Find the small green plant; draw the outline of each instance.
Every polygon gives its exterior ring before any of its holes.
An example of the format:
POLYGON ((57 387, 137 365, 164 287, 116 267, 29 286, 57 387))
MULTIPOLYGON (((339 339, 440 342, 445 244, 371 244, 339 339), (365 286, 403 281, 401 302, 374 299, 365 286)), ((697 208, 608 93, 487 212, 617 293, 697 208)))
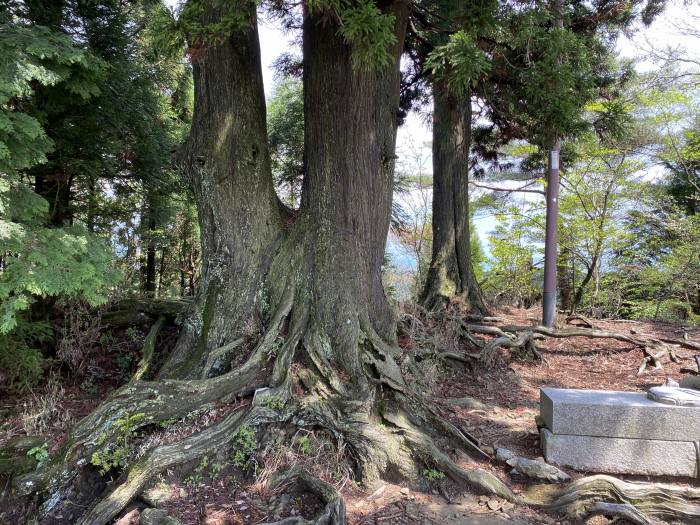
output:
POLYGON ((134 358, 130 355, 125 353, 119 353, 116 357, 115 361, 117 366, 122 372, 126 371, 130 369, 134 358))
POLYGON ((310 439, 306 436, 300 436, 297 441, 298 445, 298 449, 301 454, 306 455, 311 454, 312 449, 310 439))
POLYGON ((203 478, 203 474, 206 470, 208 466, 208 456, 204 456, 198 465, 195 467, 194 471, 184 478, 183 482, 186 486, 191 487, 195 487, 201 485, 203 478))
POLYGON ((133 327, 129 327, 126 331, 126 336, 131 342, 135 342, 139 341, 140 337, 137 330, 133 327))
POLYGON ((263 404, 264 406, 273 410, 280 410, 284 407, 284 403, 283 399, 279 396, 266 396, 263 400, 263 404))
POLYGON ((92 380, 86 378, 80 385, 80 389, 87 394, 94 396, 98 394, 98 387, 94 384, 92 380))
POLYGON ((212 479, 216 479, 222 470, 224 469, 225 465, 222 463, 217 462, 212 464, 210 470, 210 476, 212 479))
POLYGON ((254 455, 258 446, 254 429, 248 425, 242 425, 233 437, 233 443, 235 450, 232 458, 232 462, 235 467, 243 469, 249 469, 255 462, 254 455))
POLYGON ((116 344, 116 339, 111 330, 102 333, 99 338, 99 344, 103 347, 110 347, 116 344))
POLYGON ((164 419, 159 421, 158 424, 161 428, 167 429, 173 425, 177 422, 177 418, 167 418, 169 419, 164 419))
MULTIPOLYGON (((136 431, 137 423, 145 417, 145 413, 138 413, 131 416, 118 419, 114 424, 114 429, 115 435, 113 443, 93 453, 91 459, 91 464, 99 468, 100 475, 103 475, 114 468, 121 468, 125 466, 132 451, 132 441, 140 436, 136 431)), ((106 442, 107 435, 103 433, 99 436, 97 444, 100 446, 106 442)))
POLYGON ((427 481, 435 481, 444 479, 445 475, 444 473, 436 469, 426 469, 423 471, 423 475, 427 481))
POLYGON ((27 455, 33 458, 37 463, 37 468, 41 467, 46 460, 49 456, 48 449, 48 443, 44 443, 43 445, 34 447, 30 449, 27 453, 27 455))

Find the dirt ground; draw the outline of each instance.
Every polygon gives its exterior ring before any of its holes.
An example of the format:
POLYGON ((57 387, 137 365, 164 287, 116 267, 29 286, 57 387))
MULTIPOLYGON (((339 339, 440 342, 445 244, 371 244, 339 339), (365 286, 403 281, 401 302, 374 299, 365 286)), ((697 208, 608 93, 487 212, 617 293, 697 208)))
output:
MULTIPOLYGON (((526 457, 536 458, 541 455, 535 417, 538 413, 539 388, 543 386, 638 391, 662 384, 669 378, 679 380, 694 369, 691 350, 679 349, 680 364, 665 362, 662 370, 649 369, 639 377, 637 370, 643 358, 642 350, 629 344, 610 339, 577 338, 537 340, 544 361, 522 360, 504 352, 493 369, 471 368, 455 362, 444 362, 431 381, 432 396, 444 417, 457 423, 484 444, 493 448, 504 447, 526 457), (455 401, 467 397, 477 400, 485 406, 465 406, 455 401)), ((433 525, 566 524, 556 518, 527 507, 515 506, 502 500, 455 491, 446 481, 431 481, 432 490, 426 493, 413 491, 399 485, 385 484, 368 493, 344 478, 331 480, 339 487, 346 501, 349 523, 357 525, 433 525)), ((318 502, 266 492, 238 473, 224 467, 219 473, 185 484, 181 474, 170 472, 155 484, 168 495, 161 507, 187 525, 254 525, 290 515, 306 515, 314 510, 318 502)), ((679 338, 686 334, 690 340, 700 342, 700 329, 665 323, 594 320, 596 328, 622 332, 679 338)), ((83 416, 103 398, 114 385, 108 382, 90 395, 78 388, 67 386, 59 406, 73 421, 83 416)), ((30 396, 0 401, 0 444, 11 436, 21 434, 20 413, 30 396)), ((518 491, 525 487, 525 480, 513 477, 497 462, 478 461, 463 454, 455 458, 466 468, 480 467, 489 470, 518 491)), ((496 325, 530 325, 539 322, 539 310, 512 310, 497 312, 501 319, 496 325)), ((138 523, 137 512, 146 505, 136 503, 116 522, 125 525, 138 523)), ((53 450, 65 436, 66 428, 47 428, 46 435, 53 450)), ((606 518, 593 518, 590 524, 606 524, 606 518)), ((691 484, 693 480, 665 479, 674 483, 691 484)), ((574 479, 585 474, 567 471, 574 479)), ((324 455, 320 452, 316 460, 323 462, 324 455)), ((649 478, 628 478, 653 481, 649 478)))

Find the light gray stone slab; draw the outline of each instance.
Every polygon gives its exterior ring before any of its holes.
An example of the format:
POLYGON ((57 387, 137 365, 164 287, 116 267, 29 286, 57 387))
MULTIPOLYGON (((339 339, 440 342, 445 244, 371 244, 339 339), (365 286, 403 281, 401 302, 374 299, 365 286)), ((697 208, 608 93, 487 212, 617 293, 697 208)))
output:
POLYGON ((675 441, 700 441, 700 407, 687 407, 664 404, 648 399, 644 393, 570 389, 542 388, 540 392, 540 412, 546 426, 554 435, 568 435, 610 437, 675 441))
POLYGON ((620 474, 659 475, 697 477, 697 464, 695 444, 691 442, 630 439, 569 435, 556 435, 545 429, 541 429, 541 441, 545 459, 551 463, 581 471, 620 474))

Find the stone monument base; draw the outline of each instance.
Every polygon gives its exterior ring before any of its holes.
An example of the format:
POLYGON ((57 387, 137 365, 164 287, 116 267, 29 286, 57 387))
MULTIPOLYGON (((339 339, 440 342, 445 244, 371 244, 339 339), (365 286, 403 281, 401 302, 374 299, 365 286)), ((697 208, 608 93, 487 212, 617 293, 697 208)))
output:
POLYGON ((582 471, 621 474, 658 475, 697 477, 700 473, 700 407, 670 405, 649 399, 645 393, 542 388, 540 404, 541 414, 545 427, 540 431, 541 445, 545 459, 550 463, 582 471))

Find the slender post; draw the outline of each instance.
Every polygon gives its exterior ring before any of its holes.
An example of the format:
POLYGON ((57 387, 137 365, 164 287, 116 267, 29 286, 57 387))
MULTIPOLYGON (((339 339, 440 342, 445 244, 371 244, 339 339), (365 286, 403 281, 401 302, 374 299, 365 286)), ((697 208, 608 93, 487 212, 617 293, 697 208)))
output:
POLYGON ((558 208, 559 182, 559 167, 560 139, 554 139, 549 155, 546 197, 546 221, 545 244, 544 279, 543 302, 543 324, 548 327, 552 327, 555 319, 556 305, 556 299, 558 240, 558 208))
MULTIPOLYGON (((561 141, 559 137, 554 137, 549 154, 546 200, 545 258, 544 265, 543 312, 543 324, 548 327, 554 326, 556 310, 557 276, 558 234, 558 206, 560 159, 561 141)), ((563 30, 562 0, 554 0, 553 4, 554 16, 554 28, 563 30)), ((558 62, 562 61, 560 56, 558 62)))

